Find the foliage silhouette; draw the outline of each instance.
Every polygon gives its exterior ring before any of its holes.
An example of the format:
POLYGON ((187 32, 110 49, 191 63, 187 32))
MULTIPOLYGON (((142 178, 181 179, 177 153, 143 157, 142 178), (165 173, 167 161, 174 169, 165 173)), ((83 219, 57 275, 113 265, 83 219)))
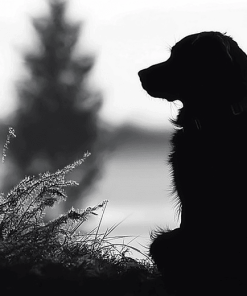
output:
POLYGON ((69 22, 66 17, 66 1, 49 0, 50 12, 49 16, 32 19, 32 23, 38 37, 39 42, 37 52, 26 52, 24 59, 29 72, 28 78, 18 84, 19 103, 11 124, 19 135, 12 148, 10 159, 14 166, 11 172, 15 177, 10 184, 7 177, 4 183, 8 185, 7 190, 25 176, 48 170, 53 172, 69 163, 83 156, 84 151, 90 151, 92 155, 84 166, 76 169, 72 178, 81 183, 78 187, 69 190, 71 197, 67 204, 67 209, 76 204, 76 200, 92 187, 93 183, 100 175, 102 165, 103 143, 104 136, 107 132, 104 124, 97 116, 102 103, 102 98, 100 93, 89 88, 88 77, 94 63, 94 57, 88 54, 78 56, 74 53, 82 24, 69 22))
MULTIPOLYGON (((153 291, 158 284, 157 290, 163 289, 157 271, 150 260, 135 260, 127 256, 131 246, 122 244, 114 244, 113 240, 121 237, 110 237, 110 235, 119 224, 112 226, 102 234, 100 230, 101 223, 107 204, 107 200, 94 207, 89 207, 85 210, 71 210, 52 221, 44 222, 45 209, 67 199, 65 188, 69 186, 79 185, 74 181, 65 179, 66 175, 82 164, 84 165, 89 153, 85 153, 83 158, 53 173, 47 172, 41 174, 37 177, 33 176, 26 177, 6 195, 2 193, 0 197, 0 263, 1 293, 7 292, 9 296, 22 292, 26 295, 51 295, 62 292, 90 292, 90 295, 97 295, 101 292, 106 292, 110 295, 115 295, 116 291, 121 287, 117 295, 125 295, 130 292, 134 295, 141 295, 148 290, 153 291), (95 215, 100 208, 104 209, 98 226, 88 233, 80 232, 80 226, 87 220, 90 215, 95 215)), ((11 127, 3 151, 3 163, 11 137, 15 137, 15 131, 11 127)))

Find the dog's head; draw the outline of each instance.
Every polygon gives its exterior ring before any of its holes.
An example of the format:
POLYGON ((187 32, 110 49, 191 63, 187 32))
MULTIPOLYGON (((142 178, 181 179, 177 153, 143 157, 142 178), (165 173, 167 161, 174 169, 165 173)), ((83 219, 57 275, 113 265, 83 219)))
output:
POLYGON ((143 87, 151 96, 156 97, 163 98, 169 101, 180 100, 185 105, 204 107, 207 105, 211 107, 228 103, 231 104, 242 99, 247 96, 247 57, 232 38, 218 32, 204 32, 196 34, 189 35, 177 43, 172 47, 170 58, 166 61, 152 66, 139 72, 139 74, 143 87))

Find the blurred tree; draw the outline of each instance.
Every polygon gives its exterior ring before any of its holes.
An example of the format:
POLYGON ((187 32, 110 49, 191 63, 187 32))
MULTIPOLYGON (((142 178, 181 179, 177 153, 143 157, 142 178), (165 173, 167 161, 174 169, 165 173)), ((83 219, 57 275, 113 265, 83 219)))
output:
POLYGON ((89 55, 76 56, 74 52, 81 26, 79 23, 71 23, 65 18, 66 2, 57 0, 49 0, 50 15, 46 17, 31 19, 38 36, 39 44, 38 51, 25 53, 24 59, 29 72, 28 78, 18 84, 19 107, 14 115, 12 125, 16 132, 16 138, 11 146, 11 151, 7 156, 13 164, 11 171, 19 179, 27 175, 31 175, 46 171, 52 172, 82 157, 87 150, 93 154, 75 172, 72 178, 80 183, 79 187, 72 188, 72 192, 68 192, 69 196, 66 207, 76 206, 76 201, 91 188, 93 183, 101 171, 102 150, 101 139, 105 133, 104 124, 98 119, 98 112, 101 106, 102 100, 100 93, 89 88, 88 83, 88 75, 94 63, 94 58, 89 55))

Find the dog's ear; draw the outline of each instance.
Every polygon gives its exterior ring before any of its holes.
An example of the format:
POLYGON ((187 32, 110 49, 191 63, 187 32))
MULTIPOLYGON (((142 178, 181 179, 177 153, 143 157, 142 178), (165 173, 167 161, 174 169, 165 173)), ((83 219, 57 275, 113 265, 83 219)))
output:
POLYGON ((233 59, 231 55, 231 48, 230 44, 229 40, 230 42, 230 37, 227 37, 227 39, 224 35, 225 38, 222 37, 224 36, 220 34, 216 34, 216 36, 218 39, 222 46, 223 51, 224 51, 231 61, 233 61, 233 59))
POLYGON ((239 97, 247 96, 247 55, 241 50, 236 42, 230 37, 218 32, 204 32, 199 34, 198 34, 192 43, 192 54, 194 58, 194 66, 197 73, 201 73, 200 77, 196 77, 198 85, 202 79, 202 81, 207 81, 209 85, 213 85, 214 88, 218 87, 219 89, 227 85, 229 92, 231 90, 233 94, 232 97, 239 101, 239 97), (200 72, 200 68, 205 69, 200 72))
POLYGON ((198 34, 196 38, 192 41, 192 46, 196 52, 201 52, 205 53, 204 59, 207 59, 207 56, 213 57, 214 52, 216 57, 218 52, 219 54, 217 58, 225 58, 233 64, 238 66, 241 71, 247 74, 247 55, 241 50, 236 42, 230 37, 224 34, 217 32, 203 32, 198 34))
POLYGON ((242 81, 245 81, 246 86, 247 84, 247 56, 245 53, 232 38, 228 37, 227 36, 228 40, 229 48, 229 53, 237 71, 238 71, 242 79, 242 81))
POLYGON ((224 59, 225 63, 227 59, 229 63, 233 61, 233 59, 231 53, 231 48, 230 41, 229 43, 230 38, 220 33, 216 32, 204 32, 199 34, 198 34, 194 41, 192 42, 192 46, 194 50, 194 51, 198 56, 201 60, 203 53, 203 59, 206 61, 211 60, 215 60, 224 59))
POLYGON ((224 45, 227 51, 228 55, 231 59, 232 63, 234 66, 234 78, 241 82, 242 83, 241 85, 246 97, 247 87, 247 56, 245 53, 231 37, 225 35, 221 35, 222 44, 224 45))

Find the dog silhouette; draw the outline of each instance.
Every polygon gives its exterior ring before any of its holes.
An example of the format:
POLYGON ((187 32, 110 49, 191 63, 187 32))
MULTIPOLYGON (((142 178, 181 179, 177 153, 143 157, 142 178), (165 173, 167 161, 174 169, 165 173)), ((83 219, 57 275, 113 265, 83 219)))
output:
POLYGON ((167 287, 179 295, 220 295, 246 295, 247 267, 247 116, 247 56, 232 38, 219 32, 201 32, 184 38, 173 46, 168 60, 138 72, 143 87, 149 95, 170 101, 180 100, 183 105, 179 112, 177 119, 173 122, 176 127, 172 140, 172 151, 169 157, 169 161, 172 168, 174 190, 178 200, 181 217, 180 227, 176 229, 160 231, 153 236, 153 241, 150 248, 150 254, 167 283, 167 287))

